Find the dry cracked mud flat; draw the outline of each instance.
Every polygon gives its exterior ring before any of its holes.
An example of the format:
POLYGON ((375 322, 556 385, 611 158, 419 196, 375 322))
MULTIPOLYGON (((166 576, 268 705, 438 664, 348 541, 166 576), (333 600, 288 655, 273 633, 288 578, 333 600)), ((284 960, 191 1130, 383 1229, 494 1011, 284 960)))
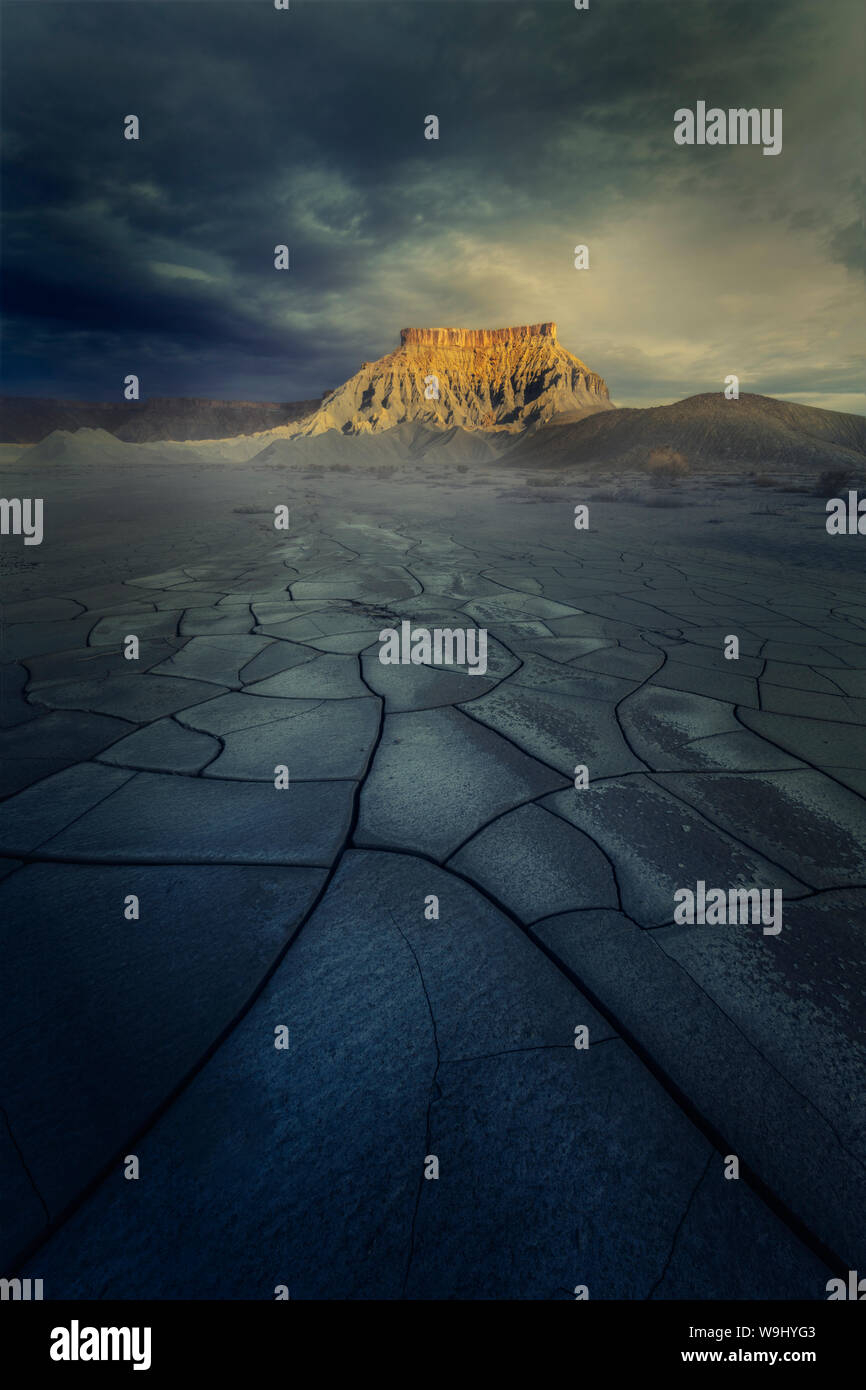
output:
POLYGON ((447 529, 346 519, 236 553, 217 546, 206 560, 5 604, 0 891, 7 981, 0 1146, 3 1264, 44 1281, 46 1298, 270 1298, 281 1283, 294 1298, 572 1299, 579 1284, 594 1298, 823 1298, 831 1274, 866 1267, 863 920, 866 897, 866 605, 859 576, 754 578, 749 565, 710 548, 683 567, 615 531, 518 539, 456 517, 447 529), (488 672, 380 664, 378 632, 405 619, 424 627, 480 625, 491 637, 488 672), (697 882, 783 889, 784 927, 673 925, 674 891, 697 882), (723 637, 740 634, 740 661, 723 660, 723 637), (141 639, 138 663, 120 654, 128 633, 141 639), (135 1153, 141 1177, 124 1180, 124 1156, 135 1153), (274 788, 275 765, 290 768, 289 790, 274 788), (590 786, 574 789, 575 764, 589 766, 590 786), (729 1154, 739 1156, 741 1180, 724 1178, 729 1154), (128 895, 139 897, 140 920, 124 920, 128 895), (439 897, 439 921, 424 919, 429 894, 439 897), (438 1157, 439 1180, 424 1178, 426 1156, 438 1157))

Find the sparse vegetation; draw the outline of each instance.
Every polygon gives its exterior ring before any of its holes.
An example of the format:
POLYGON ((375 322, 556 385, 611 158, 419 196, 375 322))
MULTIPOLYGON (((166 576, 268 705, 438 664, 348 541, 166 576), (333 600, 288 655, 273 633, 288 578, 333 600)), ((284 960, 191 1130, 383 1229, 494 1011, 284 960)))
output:
POLYGON ((851 470, 847 469, 836 468, 827 470, 820 474, 816 482, 815 490, 817 495, 826 496, 835 496, 843 490, 849 487, 851 480, 851 470))
POLYGON ((689 472, 689 462, 683 454, 671 448, 658 448, 651 451, 646 462, 646 470, 653 481, 661 482, 678 480, 689 472))

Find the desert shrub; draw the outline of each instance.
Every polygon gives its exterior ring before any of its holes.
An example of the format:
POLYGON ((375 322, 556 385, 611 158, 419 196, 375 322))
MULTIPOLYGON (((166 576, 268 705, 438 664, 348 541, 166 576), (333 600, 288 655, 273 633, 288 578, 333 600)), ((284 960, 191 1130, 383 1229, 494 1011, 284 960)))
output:
POLYGON ((652 450, 646 462, 646 470, 652 479, 659 481, 671 481, 684 476, 689 472, 689 462, 683 454, 671 448, 664 447, 652 450))
POLYGON ((468 465, 464 464, 458 464, 456 471, 461 474, 466 474, 469 470, 468 465))
POLYGON ((830 495, 834 496, 849 486, 851 475, 851 471, 847 469, 836 468, 827 470, 820 474, 816 482, 816 491, 817 495, 825 496, 830 495))

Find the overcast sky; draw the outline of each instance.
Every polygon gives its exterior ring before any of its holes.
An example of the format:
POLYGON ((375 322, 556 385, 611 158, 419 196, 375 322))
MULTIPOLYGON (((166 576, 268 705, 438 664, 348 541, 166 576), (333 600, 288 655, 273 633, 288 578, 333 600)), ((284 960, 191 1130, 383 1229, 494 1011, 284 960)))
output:
POLYGON ((396 345, 403 325, 490 327, 555 319, 561 341, 606 379, 620 405, 658 404, 722 386, 726 374, 738 373, 742 389, 864 414, 863 100, 864 25, 861 0, 596 0, 583 13, 570 2, 294 0, 286 13, 267 0, 3 0, 4 392, 116 399, 129 371, 141 377, 142 393, 285 401, 317 396, 396 345), (783 107, 783 150, 771 158, 756 147, 680 147, 673 142, 674 110, 702 100, 714 106, 783 107), (273 269, 275 244, 291 247, 291 270, 273 269), (589 244, 590 270, 573 269, 575 244, 589 244), (140 141, 123 139, 123 117, 140 117, 140 141), (440 140, 424 139, 426 115, 439 116, 440 140))

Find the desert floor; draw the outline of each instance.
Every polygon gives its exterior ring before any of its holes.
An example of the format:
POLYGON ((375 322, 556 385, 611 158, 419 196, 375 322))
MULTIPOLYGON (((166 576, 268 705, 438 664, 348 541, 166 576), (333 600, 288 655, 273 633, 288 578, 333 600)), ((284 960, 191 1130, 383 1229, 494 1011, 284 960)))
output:
POLYGON ((4 964, 0 1154, 3 1263, 45 1282, 45 1298, 269 1298, 284 1284, 293 1298, 571 1298, 582 1284, 593 1298, 823 1298, 830 1274, 866 1267, 866 1048, 866 604, 862 537, 827 536, 822 497, 721 477, 661 486, 596 479, 529 478, 487 465, 443 473, 422 461, 394 471, 304 470, 118 445, 96 461, 74 454, 37 466, 11 452, 0 473, 4 495, 43 497, 46 535, 38 548, 4 536, 0 913, 4 964), (381 664, 378 632, 407 618, 414 626, 488 629, 489 671, 381 664), (778 936, 755 925, 673 925, 674 893, 697 884, 782 889, 785 915, 778 936), (276 505, 291 507, 289 533, 274 530, 276 505), (590 504, 589 530, 574 529, 574 506, 590 504), (127 636, 139 637, 139 660, 123 658, 127 636), (739 636, 739 660, 722 655, 728 635, 739 636), (574 788, 575 766, 588 767, 589 787, 574 788), (275 767, 289 768, 289 788, 274 787, 275 767))

